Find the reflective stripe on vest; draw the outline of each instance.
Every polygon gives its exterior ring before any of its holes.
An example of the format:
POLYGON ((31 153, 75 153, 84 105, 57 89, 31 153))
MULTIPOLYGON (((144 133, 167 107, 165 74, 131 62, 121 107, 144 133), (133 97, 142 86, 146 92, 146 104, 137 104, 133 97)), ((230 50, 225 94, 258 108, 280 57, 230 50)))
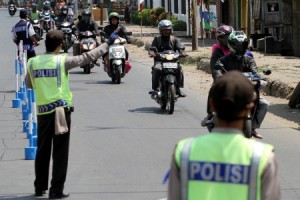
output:
MULTIPOLYGON (((216 164, 201 162, 196 162, 198 170, 202 167, 205 168, 205 163, 208 170, 213 167, 221 169, 228 172, 235 167, 235 168, 241 170, 239 171, 245 175, 239 179, 241 184, 248 184, 248 200, 257 200, 257 183, 259 167, 259 163, 264 151, 265 146, 261 143, 255 142, 253 146, 253 153, 251 162, 250 167, 245 166, 240 167, 240 165, 220 164, 216 164), (250 174, 248 173, 250 168, 250 174)), ((181 200, 188 200, 188 184, 191 174, 189 168, 193 168, 189 159, 192 144, 194 139, 189 139, 184 145, 181 152, 180 157, 180 170, 181 192, 181 200)), ((195 180, 202 180, 206 178, 212 181, 219 181, 223 179, 221 177, 217 178, 211 176, 203 177, 205 175, 199 173, 195 180)), ((229 182, 229 174, 227 179, 229 182)), ((202 170, 205 171, 207 170, 202 170)))
POLYGON ((49 113, 54 112, 55 108, 58 107, 72 106, 72 94, 69 87, 69 77, 64 66, 64 64, 67 54, 55 55, 57 54, 47 54, 43 55, 37 56, 29 60, 28 65, 29 65, 28 70, 32 83, 33 88, 36 93, 36 100, 38 112, 38 115, 48 114, 49 113))

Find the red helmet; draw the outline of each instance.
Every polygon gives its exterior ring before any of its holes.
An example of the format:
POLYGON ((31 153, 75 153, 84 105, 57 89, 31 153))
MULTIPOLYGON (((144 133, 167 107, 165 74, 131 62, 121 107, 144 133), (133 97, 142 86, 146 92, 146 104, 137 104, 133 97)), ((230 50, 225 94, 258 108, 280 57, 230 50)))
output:
POLYGON ((227 41, 228 36, 235 30, 230 26, 226 25, 223 25, 218 28, 216 33, 216 37, 220 45, 228 48, 227 41))

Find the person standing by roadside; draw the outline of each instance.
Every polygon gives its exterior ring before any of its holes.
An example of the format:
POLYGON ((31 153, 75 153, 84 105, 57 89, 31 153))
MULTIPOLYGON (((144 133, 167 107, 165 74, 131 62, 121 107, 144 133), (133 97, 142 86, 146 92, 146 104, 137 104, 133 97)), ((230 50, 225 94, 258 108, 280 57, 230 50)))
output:
POLYGON ((27 60, 32 57, 36 56, 36 54, 34 48, 34 47, 39 45, 38 41, 36 40, 35 35, 36 34, 31 23, 28 20, 28 12, 26 9, 22 9, 21 11, 20 9, 20 15, 19 15, 21 19, 12 29, 13 40, 15 44, 19 46, 20 41, 22 40, 23 42, 23 50, 26 50, 27 52, 27 60))
POLYGON ((47 33, 45 43, 46 49, 46 53, 35 57, 29 60, 28 65, 28 72, 26 76, 26 86, 33 89, 36 95, 36 99, 38 120, 38 129, 37 152, 35 162, 35 179, 34 184, 36 197, 43 196, 48 188, 49 169, 51 154, 51 150, 53 162, 51 186, 49 192, 49 199, 59 199, 68 197, 69 195, 63 191, 67 173, 69 150, 71 115, 74 109, 72 102, 73 97, 69 85, 69 75, 68 71, 73 68, 86 64, 98 58, 108 51, 108 46, 118 37, 114 34, 110 37, 108 42, 91 51, 78 56, 70 56, 58 53, 61 49, 64 37, 62 32, 58 30, 52 30, 47 33))
POLYGON ((245 138, 242 132, 245 121, 254 104, 254 88, 251 82, 238 71, 231 71, 217 79, 215 83, 210 90, 210 97, 209 102, 217 117, 216 126, 212 133, 206 135, 182 140, 177 144, 173 153, 170 174, 168 193, 168 200, 230 200, 234 199, 253 200, 280 200, 281 198, 279 182, 278 169, 273 150, 273 146, 253 140, 245 138))

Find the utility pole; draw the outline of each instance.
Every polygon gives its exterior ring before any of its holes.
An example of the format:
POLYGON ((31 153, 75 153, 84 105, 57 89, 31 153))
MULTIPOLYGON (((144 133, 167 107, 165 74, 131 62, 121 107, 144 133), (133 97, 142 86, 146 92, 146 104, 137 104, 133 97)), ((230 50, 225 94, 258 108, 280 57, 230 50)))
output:
POLYGON ((100 0, 101 5, 100 12, 100 25, 103 25, 103 4, 104 4, 103 0, 100 0))
POLYGON ((198 50, 198 11, 197 2, 196 0, 192 0, 192 49, 193 51, 198 50))

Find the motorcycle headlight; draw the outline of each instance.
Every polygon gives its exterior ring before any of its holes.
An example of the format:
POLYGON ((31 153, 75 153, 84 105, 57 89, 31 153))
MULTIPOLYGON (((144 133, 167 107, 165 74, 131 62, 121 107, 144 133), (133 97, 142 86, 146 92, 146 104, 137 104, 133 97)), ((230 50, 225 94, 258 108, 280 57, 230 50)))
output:
POLYGON ((174 54, 165 54, 166 61, 167 60, 173 60, 174 56, 174 54))
POLYGON ((88 45, 86 44, 81 44, 81 48, 85 50, 88 50, 88 45))

